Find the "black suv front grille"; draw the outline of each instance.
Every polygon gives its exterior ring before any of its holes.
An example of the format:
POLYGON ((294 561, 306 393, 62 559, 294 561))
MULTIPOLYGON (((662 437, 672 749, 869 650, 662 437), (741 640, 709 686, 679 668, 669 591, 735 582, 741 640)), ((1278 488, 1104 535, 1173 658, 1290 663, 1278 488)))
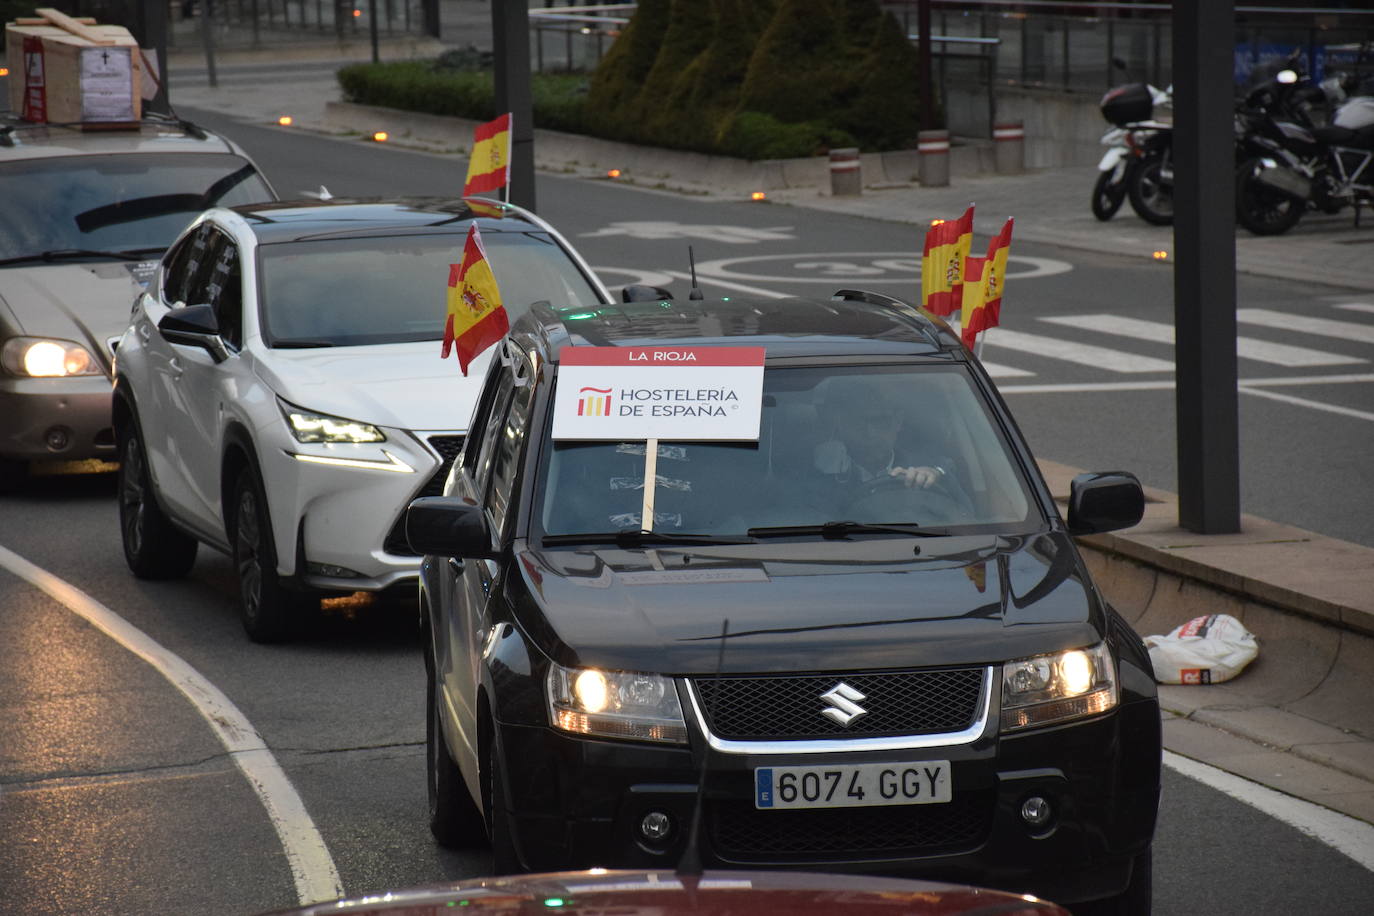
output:
MULTIPOLYGON (((412 498, 441 495, 448 473, 463 444, 464 436, 433 436, 428 439, 429 444, 438 452, 441 460, 439 467, 412 498)), ((383 543, 383 548, 387 553, 398 556, 418 556, 410 547, 405 531, 405 512, 403 506, 401 511, 383 543)))
POLYGON ((693 685, 712 734, 725 740, 755 740, 846 739, 958 732, 977 722, 985 669, 972 667, 874 673, 771 675, 694 678, 693 685), (822 713, 833 705, 821 697, 842 682, 864 696, 858 703, 864 711, 846 727, 822 713))
POLYGON ((951 803, 937 804, 802 810, 757 810, 745 802, 717 802, 706 805, 707 831, 716 853, 729 861, 757 863, 799 861, 821 858, 832 861, 948 854, 971 849, 983 843, 991 830, 994 802, 989 792, 956 793, 951 803))

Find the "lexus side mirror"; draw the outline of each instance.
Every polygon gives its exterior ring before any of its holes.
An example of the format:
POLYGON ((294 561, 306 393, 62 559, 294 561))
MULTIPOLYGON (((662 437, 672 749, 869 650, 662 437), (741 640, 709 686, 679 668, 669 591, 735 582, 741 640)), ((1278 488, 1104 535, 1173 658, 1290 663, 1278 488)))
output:
POLYGON ((199 347, 206 350, 217 364, 228 358, 229 353, 220 335, 216 317, 210 305, 194 305, 171 309, 157 323, 160 334, 170 343, 199 347))

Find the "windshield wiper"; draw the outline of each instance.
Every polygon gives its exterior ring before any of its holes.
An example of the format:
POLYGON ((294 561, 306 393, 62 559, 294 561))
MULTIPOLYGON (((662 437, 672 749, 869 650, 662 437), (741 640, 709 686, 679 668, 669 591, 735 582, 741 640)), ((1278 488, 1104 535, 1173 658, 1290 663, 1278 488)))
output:
POLYGON ((28 262, 53 262, 61 260, 92 258, 99 258, 128 261, 141 260, 150 254, 161 254, 165 249, 157 247, 123 250, 67 249, 57 249, 0 260, 0 266, 28 262))
POLYGON ((948 536, 945 530, 923 528, 916 524, 885 524, 867 523, 845 520, 837 520, 815 525, 757 527, 748 529, 747 535, 758 538, 817 535, 827 539, 843 539, 852 534, 883 533, 898 534, 917 537, 931 537, 948 536))
POLYGON ((323 340, 301 339, 274 340, 270 347, 273 349, 288 349, 321 348, 332 347, 336 345, 331 341, 323 340))
POLYGON ((573 544, 612 544, 624 548, 633 548, 659 544, 694 546, 727 545, 749 544, 754 542, 753 537, 727 536, 718 536, 702 534, 682 534, 631 529, 624 529, 614 532, 583 533, 546 535, 541 539, 545 546, 573 544))

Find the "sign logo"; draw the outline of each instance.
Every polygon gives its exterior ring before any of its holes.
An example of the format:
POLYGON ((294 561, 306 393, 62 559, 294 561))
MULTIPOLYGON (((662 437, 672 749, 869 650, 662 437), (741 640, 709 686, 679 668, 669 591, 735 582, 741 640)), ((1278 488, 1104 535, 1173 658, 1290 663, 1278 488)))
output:
POLYGON ((855 719, 866 714, 866 710, 858 705, 857 701, 865 699, 865 695, 842 681, 830 690, 820 696, 831 705, 821 711, 821 714, 846 727, 855 719))
POLYGON ((577 416, 607 417, 611 415, 611 388, 597 388, 589 386, 585 386, 580 389, 577 410, 577 416))

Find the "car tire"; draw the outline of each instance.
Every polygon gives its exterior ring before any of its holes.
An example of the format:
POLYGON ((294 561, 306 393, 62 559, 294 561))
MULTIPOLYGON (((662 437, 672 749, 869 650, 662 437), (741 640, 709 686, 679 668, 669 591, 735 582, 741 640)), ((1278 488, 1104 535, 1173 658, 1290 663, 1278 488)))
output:
POLYGON ((246 633, 253 642, 268 643, 285 640, 297 632, 302 621, 306 597, 287 588, 276 573, 277 555, 264 488, 256 471, 250 466, 239 472, 234 484, 229 536, 236 575, 239 581, 241 618, 246 633))
POLYGON ((120 463, 117 475, 118 508, 122 546, 127 565, 137 578, 157 580, 179 578, 186 575, 193 567, 199 546, 197 540, 176 529, 159 505, 152 482, 140 429, 132 421, 120 434, 120 463))
POLYGON ((510 827, 510 816, 505 804, 506 793, 504 772, 496 745, 496 740, 493 735, 489 740, 482 778, 484 793, 484 808, 486 812, 486 828, 492 854, 492 875, 520 874, 522 870, 510 827))
POLYGON ((1075 906, 1072 910, 1075 916, 1150 916, 1152 904, 1152 849, 1147 849, 1133 860, 1130 880, 1127 887, 1120 895, 1091 903, 1085 906, 1075 906))
POLYGON ((0 493, 18 492, 28 477, 28 462, 20 460, 0 457, 0 493))
POLYGON ((460 770, 454 761, 444 740, 439 715, 439 693, 432 650, 426 647, 425 656, 427 695, 426 757, 427 763, 427 781, 430 830, 438 844, 446 848, 461 848, 479 846, 486 832, 481 812, 469 793, 460 770))

